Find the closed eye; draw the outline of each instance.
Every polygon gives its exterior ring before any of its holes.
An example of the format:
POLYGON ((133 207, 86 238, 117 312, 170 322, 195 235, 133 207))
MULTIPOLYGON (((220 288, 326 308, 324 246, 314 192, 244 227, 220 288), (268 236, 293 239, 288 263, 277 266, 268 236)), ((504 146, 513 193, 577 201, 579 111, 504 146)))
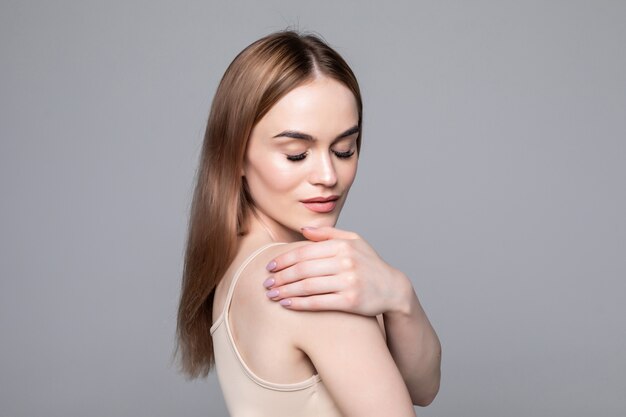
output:
POLYGON ((301 160, 305 159, 307 152, 304 152, 304 153, 296 155, 288 155, 286 156, 288 160, 296 162, 301 160))
POLYGON ((351 151, 341 152, 333 151, 338 158, 346 159, 351 157, 355 152, 355 150, 349 150, 351 151))
MULTIPOLYGON (((338 158, 343 159, 347 159, 353 156, 355 152, 355 150, 352 150, 344 152, 333 151, 333 152, 338 158)), ((295 155, 286 155, 286 158, 291 161, 296 162, 300 161, 305 159, 307 155, 307 152, 303 152, 303 153, 295 155)))

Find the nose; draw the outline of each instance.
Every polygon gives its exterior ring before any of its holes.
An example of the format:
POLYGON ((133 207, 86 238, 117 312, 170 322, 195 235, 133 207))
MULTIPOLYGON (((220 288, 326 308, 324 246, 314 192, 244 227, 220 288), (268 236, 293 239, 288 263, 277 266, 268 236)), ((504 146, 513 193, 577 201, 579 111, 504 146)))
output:
POLYGON ((333 187, 337 182, 337 175, 333 161, 329 153, 322 153, 312 166, 310 177, 311 183, 315 185, 319 184, 328 187, 333 187))

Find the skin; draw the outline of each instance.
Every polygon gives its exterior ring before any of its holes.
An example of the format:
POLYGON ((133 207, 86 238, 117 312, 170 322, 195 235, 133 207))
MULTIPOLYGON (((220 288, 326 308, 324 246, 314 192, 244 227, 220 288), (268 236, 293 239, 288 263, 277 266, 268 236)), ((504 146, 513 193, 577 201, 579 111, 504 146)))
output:
MULTIPOLYGON (((422 308, 408 277, 382 260, 370 245, 356 233, 334 228, 357 171, 356 132, 340 138, 341 134, 358 124, 358 114, 355 100, 350 90, 335 80, 321 76, 311 82, 294 89, 275 104, 253 129, 247 149, 243 172, 256 207, 250 221, 250 233, 241 241, 241 247, 253 247, 263 242, 279 241, 291 243, 269 249, 259 257, 263 265, 250 266, 250 273, 264 274, 266 290, 265 302, 258 305, 259 310, 251 313, 282 323, 285 337, 309 357, 345 415, 414 415, 411 404, 429 405, 439 390, 441 349, 437 336, 422 308), (328 213, 317 213, 305 207, 301 199, 339 195, 335 209, 328 213), (275 136, 288 129, 310 134, 313 140, 275 136), (381 398, 381 388, 387 400, 382 406, 362 398, 381 398), (384 323, 382 337, 376 316, 384 323), (397 404, 397 409, 390 414, 389 404, 397 404), (369 396, 365 395, 373 387, 379 387, 369 396), (386 380, 384 389, 377 381, 386 380), (355 392, 363 393, 362 397, 355 397, 355 392)), ((255 304, 249 303, 247 308, 253 309, 255 304)))
POLYGON ((308 238, 319 243, 293 249, 272 259, 276 264, 265 284, 268 289, 266 295, 286 308, 303 311, 317 311, 336 310, 370 316, 382 314, 387 338, 387 344, 408 388, 413 405, 428 406, 437 395, 440 383, 441 346, 438 338, 423 309, 409 279, 405 274, 385 263, 367 243, 358 234, 328 227, 303 232, 308 238), (323 261, 329 267, 325 270, 315 265, 323 261), (278 290, 278 295, 268 294, 272 289, 278 290))
POLYGON ((293 90, 275 104, 270 110, 254 127, 247 148, 243 174, 247 182, 250 193, 257 207, 256 215, 277 241, 290 242, 304 240, 300 230, 303 226, 334 226, 357 172, 356 133, 337 140, 337 136, 359 123, 355 99, 348 89, 336 81, 327 78, 323 78, 293 90), (303 206, 301 200, 330 195, 340 195, 336 208, 331 213, 316 213, 303 206), (314 137, 312 141, 281 136, 273 137, 287 130, 295 130, 307 133, 314 137), (303 159, 295 161, 287 159, 299 155, 304 155, 303 159))

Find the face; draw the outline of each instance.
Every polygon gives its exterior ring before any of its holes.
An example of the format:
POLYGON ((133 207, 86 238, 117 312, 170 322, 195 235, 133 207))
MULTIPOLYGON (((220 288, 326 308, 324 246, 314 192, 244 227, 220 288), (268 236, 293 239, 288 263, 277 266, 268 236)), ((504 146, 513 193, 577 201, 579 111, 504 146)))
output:
POLYGON ((357 171, 358 110, 355 98, 351 91, 341 83, 327 77, 322 77, 294 89, 280 99, 254 127, 249 140, 244 163, 244 175, 256 207, 256 213, 270 230, 276 239, 283 241, 302 240, 300 228, 306 226, 318 227, 335 225, 357 171), (327 200, 331 201, 317 202, 309 200, 327 200))

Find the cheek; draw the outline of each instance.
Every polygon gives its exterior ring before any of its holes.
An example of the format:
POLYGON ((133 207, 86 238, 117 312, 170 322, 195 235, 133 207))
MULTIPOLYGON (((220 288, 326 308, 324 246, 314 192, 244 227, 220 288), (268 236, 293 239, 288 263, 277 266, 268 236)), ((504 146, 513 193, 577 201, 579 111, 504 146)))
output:
POLYGON ((353 182, 356 176, 357 168, 357 163, 355 160, 354 164, 348 164, 344 166, 340 169, 340 175, 343 181, 343 182, 346 186, 350 186, 353 182))
POLYGON ((300 182, 300 175, 296 167, 288 166, 289 162, 284 163, 278 159, 266 164, 257 164, 256 175, 259 185, 267 191, 278 193, 284 193, 292 190, 296 188, 300 182))

